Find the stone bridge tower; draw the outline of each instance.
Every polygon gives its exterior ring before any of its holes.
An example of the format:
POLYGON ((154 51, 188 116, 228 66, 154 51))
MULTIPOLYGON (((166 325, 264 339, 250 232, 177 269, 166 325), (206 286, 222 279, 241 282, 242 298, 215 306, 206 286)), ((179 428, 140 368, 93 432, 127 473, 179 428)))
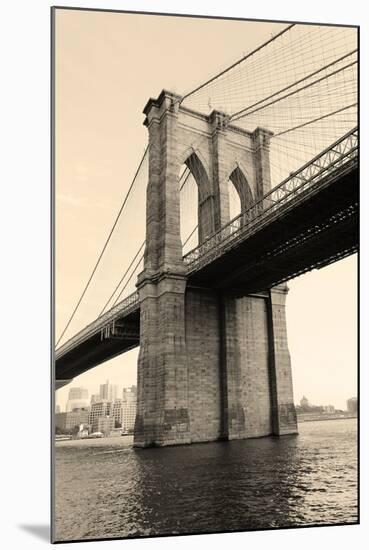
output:
POLYGON ((181 166, 186 163, 198 186, 199 243, 230 220, 228 180, 232 181, 239 195, 242 211, 270 190, 269 143, 271 132, 258 127, 252 134, 228 123, 226 115, 216 111, 207 116, 180 106, 180 97, 163 90, 158 98, 149 100, 144 110, 149 136, 149 179, 147 191, 146 240, 144 267, 137 284, 140 300, 140 349, 138 363, 138 398, 134 440, 134 446, 185 444, 195 442, 297 433, 296 415, 293 400, 290 359, 287 344, 285 312, 286 286, 280 286, 259 295, 239 296, 210 288, 193 288, 187 281, 180 234, 180 199, 179 178, 181 166))

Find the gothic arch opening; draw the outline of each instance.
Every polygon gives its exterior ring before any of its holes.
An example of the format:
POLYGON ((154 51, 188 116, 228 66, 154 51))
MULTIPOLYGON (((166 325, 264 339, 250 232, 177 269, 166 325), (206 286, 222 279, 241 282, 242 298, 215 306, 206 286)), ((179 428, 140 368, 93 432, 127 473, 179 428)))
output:
POLYGON ((241 200, 238 192, 236 188, 231 179, 229 179, 228 182, 229 209, 230 216, 230 220, 231 220, 238 216, 241 212, 241 200))
POLYGON ((203 242, 209 236, 214 232, 214 218, 213 197, 211 193, 211 188, 208 176, 204 167, 201 161, 194 151, 187 158, 181 168, 180 177, 180 185, 181 189, 180 196, 180 220, 181 236, 184 254, 203 242))
POLYGON ((254 200, 250 186, 246 178, 241 169, 237 166, 232 172, 229 177, 228 183, 229 197, 230 219, 232 219, 247 209, 253 204, 254 200))

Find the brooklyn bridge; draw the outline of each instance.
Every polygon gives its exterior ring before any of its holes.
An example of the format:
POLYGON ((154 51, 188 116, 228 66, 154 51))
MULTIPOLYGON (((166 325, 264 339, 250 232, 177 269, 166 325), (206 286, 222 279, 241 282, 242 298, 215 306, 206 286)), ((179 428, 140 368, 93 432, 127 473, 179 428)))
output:
POLYGON ((292 434, 297 432, 286 324, 287 281, 310 270, 320 269, 358 251, 358 212, 357 43, 340 29, 291 24, 225 69, 183 95, 166 90, 148 101, 143 111, 149 142, 94 268, 58 341, 55 356, 56 389, 100 364, 139 346, 138 371, 138 399, 134 438, 135 447, 170 445, 216 440, 292 434), (146 204, 135 204, 137 210, 146 209, 146 239, 140 243, 99 316, 83 329, 67 339, 66 334, 105 253, 117 224, 140 186, 146 193, 146 204), (310 49, 315 53, 301 64, 301 48, 310 49), (130 282, 136 285, 135 292, 127 292, 130 282))

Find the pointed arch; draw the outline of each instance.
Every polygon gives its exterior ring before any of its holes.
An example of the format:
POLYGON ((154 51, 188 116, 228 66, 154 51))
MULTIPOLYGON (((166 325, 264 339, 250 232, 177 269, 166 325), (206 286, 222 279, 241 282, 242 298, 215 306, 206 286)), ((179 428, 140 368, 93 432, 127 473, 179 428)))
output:
POLYGON ((229 219, 231 220, 239 216, 241 212, 241 202, 239 193, 236 187, 232 181, 229 178, 227 184, 228 188, 228 192, 229 214, 229 219))
POLYGON ((243 172, 238 164, 237 165, 230 174, 229 179, 234 186, 238 194, 240 201, 241 212, 243 212, 247 209, 254 203, 254 199, 252 191, 250 186, 243 172))
POLYGON ((191 148, 188 153, 183 162, 187 166, 197 185, 198 193, 197 217, 198 221, 198 243, 201 244, 208 236, 214 232, 214 197, 211 191, 211 186, 208 174, 200 157, 197 151, 191 148))

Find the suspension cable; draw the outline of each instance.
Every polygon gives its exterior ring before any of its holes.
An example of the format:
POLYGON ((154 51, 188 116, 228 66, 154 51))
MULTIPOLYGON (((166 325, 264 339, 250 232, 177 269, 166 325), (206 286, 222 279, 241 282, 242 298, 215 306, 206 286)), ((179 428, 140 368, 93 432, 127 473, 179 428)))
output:
POLYGON ((358 60, 356 60, 332 72, 325 76, 315 80, 314 81, 303 86, 285 95, 255 109, 247 113, 240 115, 232 120, 238 120, 245 117, 255 113, 268 107, 271 105, 283 100, 297 93, 314 85, 327 79, 356 64, 358 60))
POLYGON ((275 92, 269 96, 260 100, 257 102, 244 108, 237 112, 232 114, 229 119, 231 121, 236 118, 242 118, 238 116, 253 108, 287 90, 314 76, 320 72, 338 63, 344 59, 354 54, 358 50, 356 49, 344 55, 330 63, 318 69, 296 81, 275 92))
MULTIPOLYGON (((147 240, 144 240, 141 244, 139 248, 131 262, 118 283, 98 316, 99 318, 103 314, 107 307, 110 302, 130 270, 135 261, 142 250, 147 240)), ((180 179, 184 179, 184 180, 180 188, 180 192, 182 190, 188 179, 190 174, 190 170, 186 167, 186 169, 183 173, 180 179)), ((126 284, 120 293, 118 297, 119 298, 124 290, 131 279, 133 274, 136 271, 133 271, 131 275, 126 284)), ((141 260, 142 260, 143 256, 142 256, 138 264, 138 266, 141 260)), ((135 269, 137 269, 137 265, 135 269)), ((115 305, 117 299, 114 304, 115 305)))
POLYGON ((302 124, 287 129, 272 136, 273 139, 290 132, 314 123, 327 118, 334 115, 349 109, 355 106, 357 106, 357 102, 356 102, 349 105, 335 111, 329 113, 308 121, 302 124))
MULTIPOLYGON (((129 278, 117 297, 114 302, 112 306, 113 307, 117 304, 119 300, 125 289, 131 280, 136 271, 144 257, 144 254, 142 254, 135 268, 132 272, 129 278)), ((199 226, 197 224, 195 227, 184 242, 183 247, 184 247, 193 235, 199 226)), ((135 257, 136 259, 138 255, 138 252, 135 257)), ((145 243, 145 240, 142 245, 142 247, 145 243)), ((140 251, 143 248, 141 247, 140 251)))
POLYGON ((132 190, 138 175, 145 159, 148 151, 148 147, 146 147, 145 151, 134 176, 130 186, 127 192, 113 224, 93 269, 90 276, 78 301, 69 319, 56 344, 56 347, 63 337, 75 315, 90 284, 93 278, 103 256, 108 245, 122 213, 132 190))
POLYGON ((256 53, 262 49, 282 35, 296 25, 294 24, 289 25, 284 29, 262 44, 251 52, 246 55, 233 64, 211 78, 207 81, 185 95, 181 99, 179 102, 180 104, 187 98, 217 79, 256 53))
POLYGON ((111 300, 120 286, 135 261, 142 250, 144 246, 146 241, 143 241, 143 242, 129 265, 127 269, 116 286, 114 290, 109 298, 98 316, 99 317, 103 314, 111 300))

